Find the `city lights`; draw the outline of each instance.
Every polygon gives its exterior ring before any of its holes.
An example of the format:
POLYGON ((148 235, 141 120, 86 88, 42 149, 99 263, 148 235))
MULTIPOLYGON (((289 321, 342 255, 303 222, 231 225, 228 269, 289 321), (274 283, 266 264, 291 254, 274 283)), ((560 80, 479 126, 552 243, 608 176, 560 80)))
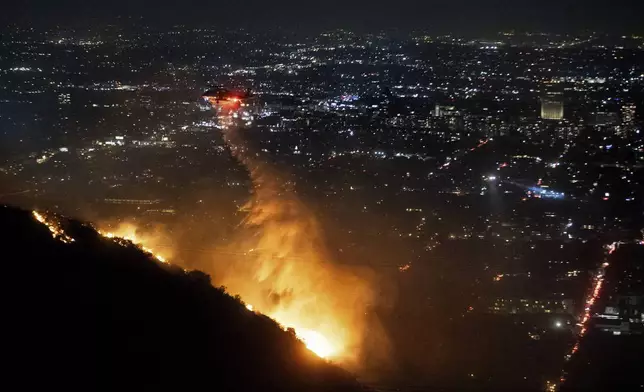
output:
MULTIPOLYGON (((118 254, 145 253, 149 269, 189 277, 206 292, 236 296, 231 305, 244 333, 263 323, 294 346, 303 363, 342 367, 374 391, 434 388, 536 390, 580 389, 601 375, 603 352, 636 347, 610 343, 629 340, 644 330, 641 265, 644 219, 637 210, 644 198, 643 64, 644 37, 595 31, 556 33, 525 31, 518 13, 503 32, 476 32, 476 28, 437 35, 405 25, 394 33, 364 29, 299 30, 307 22, 288 16, 298 11, 266 3, 256 14, 274 24, 281 8, 288 27, 265 33, 261 23, 250 29, 191 23, 151 26, 144 20, 123 18, 113 23, 71 28, 51 15, 46 26, 6 24, 0 51, 2 150, 0 199, 4 205, 27 208, 38 238, 66 253, 102 245, 118 254)), ((442 6, 424 13, 418 7, 401 10, 434 17, 444 11, 442 6)), ((464 20, 478 5, 450 13, 464 20)), ((616 390, 622 390, 622 374, 608 378, 616 390)), ((204 347, 186 342, 176 345, 188 351, 204 347)), ((167 327, 162 338, 173 339, 173 329, 167 327)), ((366 15, 379 7, 358 7, 366 15)), ((233 15, 228 10, 203 18, 233 15)), ((298 361, 284 361, 295 372, 298 361)), ((511 7, 532 8, 516 1, 511 7)), ((167 369, 181 368, 164 360, 167 369)), ((23 230, 15 221, 6 226, 23 230)))

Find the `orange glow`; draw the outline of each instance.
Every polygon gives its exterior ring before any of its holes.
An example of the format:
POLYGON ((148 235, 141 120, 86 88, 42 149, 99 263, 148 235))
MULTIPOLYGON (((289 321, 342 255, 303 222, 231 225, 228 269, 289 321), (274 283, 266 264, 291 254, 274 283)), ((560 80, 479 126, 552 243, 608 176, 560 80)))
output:
POLYGON ((296 335, 303 341, 307 348, 319 356, 323 358, 328 358, 335 354, 336 350, 323 335, 315 331, 304 329, 296 330, 296 335))
MULTIPOLYGON (((222 281, 216 283, 225 285, 232 294, 240 294, 244 300, 252 300, 244 305, 248 311, 263 313, 278 322, 284 329, 293 328, 297 337, 314 353, 322 358, 335 360, 350 359, 360 334, 361 318, 356 315, 352 305, 357 299, 350 296, 352 292, 363 293, 364 283, 328 266, 324 266, 316 251, 309 249, 301 256, 288 256, 297 244, 291 243, 293 234, 296 238, 308 231, 298 232, 296 225, 287 225, 280 230, 276 223, 259 238, 258 248, 248 250, 243 253, 233 252, 229 257, 242 256, 240 263, 233 263, 222 281), (311 260, 310 264, 301 259, 306 253, 311 260), (248 266, 248 270, 240 269, 242 265, 248 266), (338 296, 348 294, 344 299, 338 296)), ((161 236, 150 234, 138 229, 131 223, 123 223, 112 231, 99 230, 100 234, 109 239, 131 242, 152 255, 161 262, 166 263, 166 259, 154 250, 150 244, 162 244, 161 236)), ((208 272, 213 272, 206 268, 201 268, 208 272)))
MULTIPOLYGON (((371 292, 364 279, 360 278, 353 273, 329 262, 321 243, 321 236, 316 220, 292 194, 276 193, 276 182, 263 180, 259 175, 266 175, 265 171, 253 170, 251 174, 256 184, 256 193, 246 208, 248 214, 245 224, 247 237, 232 246, 248 249, 249 242, 254 246, 249 250, 236 254, 245 256, 241 262, 226 263, 226 274, 219 283, 227 286, 229 291, 257 305, 257 309, 249 303, 245 305, 249 311, 263 313, 274 319, 286 329, 293 328, 296 335, 308 349, 320 357, 348 364, 357 359, 363 331, 366 327, 364 317, 366 304, 371 300, 371 292)), ((162 263, 167 263, 172 254, 167 251, 161 255, 156 249, 168 240, 160 233, 151 233, 138 229, 133 223, 120 223, 116 228, 96 231, 101 235, 124 246, 135 245, 162 263)), ((33 217, 48 228, 53 237, 65 243, 75 242, 73 238, 63 231, 60 221, 33 210, 33 217)))
POLYGON ((98 230, 99 234, 107 238, 114 239, 121 239, 129 241, 137 246, 145 252, 150 254, 155 257, 155 259, 162 263, 168 263, 171 256, 170 250, 161 253, 158 249, 163 247, 164 236, 161 233, 152 231, 151 232, 140 230, 132 223, 120 223, 115 229, 98 230))
POLYGON ((243 300, 252 304, 252 309, 267 315, 275 320, 285 328, 293 328, 297 337, 313 352, 319 356, 337 361, 350 361, 357 359, 365 325, 365 307, 371 300, 371 290, 364 277, 357 276, 355 271, 333 263, 325 249, 323 235, 315 217, 296 196, 281 173, 277 172, 263 160, 262 156, 249 148, 230 119, 232 112, 228 113, 224 110, 219 117, 223 130, 224 138, 232 153, 248 169, 253 185, 252 197, 242 209, 247 215, 239 231, 239 239, 230 244, 231 254, 239 256, 223 265, 211 261, 212 276, 217 276, 232 294, 239 294, 243 300))
POLYGON ((36 220, 47 227, 51 233, 54 239, 58 239, 65 243, 70 243, 75 241, 74 239, 65 233, 61 227, 59 222, 52 218, 44 215, 34 210, 32 214, 36 220))
MULTIPOLYGON (((316 218, 297 197, 286 180, 245 144, 241 134, 233 124, 232 115, 236 109, 234 105, 242 100, 238 97, 220 103, 211 97, 206 97, 217 110, 224 138, 234 157, 247 168, 253 184, 253 191, 247 204, 242 209, 246 217, 225 252, 204 250, 202 256, 190 257, 189 267, 201 270, 210 275, 215 286, 225 286, 228 293, 242 297, 247 311, 267 315, 286 329, 293 328, 296 335, 308 349, 320 357, 348 365, 355 364, 360 355, 360 349, 366 327, 366 308, 373 298, 368 278, 353 267, 340 266, 331 260, 325 248, 323 235, 316 218)), ((122 223, 115 225, 101 224, 100 235, 128 246, 130 241, 163 263, 183 263, 179 249, 172 250, 173 239, 162 231, 143 230, 131 223, 122 223)), ((383 337, 379 345, 386 352, 386 341, 383 337)), ((410 265, 402 265, 401 271, 409 270, 410 265)))
MULTIPOLYGON (((373 297, 365 276, 358 276, 355 270, 335 264, 330 260, 325 248, 322 234, 316 218, 295 195, 279 173, 275 172, 246 147, 229 115, 236 109, 229 107, 218 107, 220 123, 224 129, 224 137, 233 155, 248 169, 254 188, 250 200, 242 209, 246 216, 235 238, 226 248, 225 257, 221 256, 222 251, 204 251, 200 259, 190 258, 190 266, 208 273, 216 286, 223 285, 231 295, 240 295, 248 311, 265 314, 280 324, 284 329, 293 328, 296 335, 309 350, 321 357, 346 364, 353 364, 360 354, 359 350, 366 326, 365 309, 373 297)), ((173 244, 172 239, 160 231, 151 233, 129 223, 122 223, 113 227, 105 224, 101 234, 108 238, 128 240, 155 256, 160 262, 183 262, 180 257, 176 258, 166 244, 173 244)))

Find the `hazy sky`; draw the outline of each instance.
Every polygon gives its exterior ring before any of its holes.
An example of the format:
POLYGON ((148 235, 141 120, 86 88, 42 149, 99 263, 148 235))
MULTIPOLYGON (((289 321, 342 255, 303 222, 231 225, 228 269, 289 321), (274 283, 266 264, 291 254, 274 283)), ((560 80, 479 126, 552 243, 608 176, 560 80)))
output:
POLYGON ((203 23, 266 27, 278 26, 302 30, 312 30, 343 27, 353 29, 369 30, 390 29, 427 29, 434 32, 483 33, 510 29, 552 31, 576 31, 587 29, 615 32, 639 32, 644 30, 644 0, 392 0, 285 0, 220 0, 216 1, 198 0, 169 1, 105 0, 17 0, 10 4, 2 5, 7 16, 17 21, 30 19, 45 22, 71 23, 89 19, 108 20, 118 16, 144 16, 147 23, 203 23))

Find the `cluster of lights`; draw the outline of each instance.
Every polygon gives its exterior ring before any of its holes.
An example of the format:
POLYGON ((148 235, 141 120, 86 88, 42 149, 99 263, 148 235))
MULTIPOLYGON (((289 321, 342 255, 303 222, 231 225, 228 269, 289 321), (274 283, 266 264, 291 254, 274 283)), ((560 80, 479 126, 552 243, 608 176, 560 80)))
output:
POLYGON ((530 196, 537 198, 542 198, 561 199, 565 197, 565 193, 561 192, 557 192, 539 187, 531 187, 527 193, 529 197, 530 196))
POLYGON ((587 330, 587 324, 591 317, 590 312, 596 301, 600 293, 604 280, 604 265, 608 266, 608 263, 604 263, 601 268, 599 272, 594 279, 593 284, 593 290, 588 296, 586 300, 582 319, 578 324, 581 328, 579 336, 582 337, 586 334, 587 330))
MULTIPOLYGON (((464 156, 467 152, 471 152, 485 145, 490 141, 494 139, 490 138, 489 139, 479 140, 479 144, 476 146, 471 148, 467 151, 464 151, 456 154, 452 157, 448 157, 445 163, 438 167, 438 170, 441 170, 448 169, 451 163, 458 160, 458 158, 464 156)), ((433 172, 429 174, 430 179, 434 174, 433 172)))

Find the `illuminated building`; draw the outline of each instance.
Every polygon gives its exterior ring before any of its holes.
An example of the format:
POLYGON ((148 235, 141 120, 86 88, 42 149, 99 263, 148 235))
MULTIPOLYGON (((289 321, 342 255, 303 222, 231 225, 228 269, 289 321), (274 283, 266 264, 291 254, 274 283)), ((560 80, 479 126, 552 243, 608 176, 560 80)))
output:
POLYGON ((58 100, 59 104, 63 105, 67 105, 71 104, 71 94, 67 93, 62 93, 58 95, 58 100))
POLYGON ((435 107, 434 112, 434 116, 437 117, 441 117, 458 115, 459 113, 454 106, 442 106, 437 104, 435 107))
POLYGON ((541 100, 541 118, 547 120, 562 120, 564 116, 564 106, 562 94, 558 93, 547 93, 541 100))
POLYGON ((606 126, 617 125, 619 122, 618 114, 615 112, 608 112, 602 111, 593 113, 593 118, 591 122, 593 125, 600 126, 606 126))
POLYGON ((626 104, 621 107, 621 116, 622 124, 627 125, 633 125, 634 123, 636 110, 636 106, 633 104, 626 104))
POLYGON ((491 306, 489 306, 489 312, 496 314, 527 314, 550 313, 555 314, 572 313, 573 309, 573 304, 572 300, 568 299, 561 300, 557 299, 541 299, 519 298, 496 298, 491 306))
POLYGON ((606 307, 603 313, 597 314, 593 317, 594 323, 594 327, 603 332, 608 332, 617 335, 640 334, 644 332, 642 326, 644 323, 644 315, 642 312, 642 296, 618 296, 618 302, 619 306, 612 305, 606 307))

